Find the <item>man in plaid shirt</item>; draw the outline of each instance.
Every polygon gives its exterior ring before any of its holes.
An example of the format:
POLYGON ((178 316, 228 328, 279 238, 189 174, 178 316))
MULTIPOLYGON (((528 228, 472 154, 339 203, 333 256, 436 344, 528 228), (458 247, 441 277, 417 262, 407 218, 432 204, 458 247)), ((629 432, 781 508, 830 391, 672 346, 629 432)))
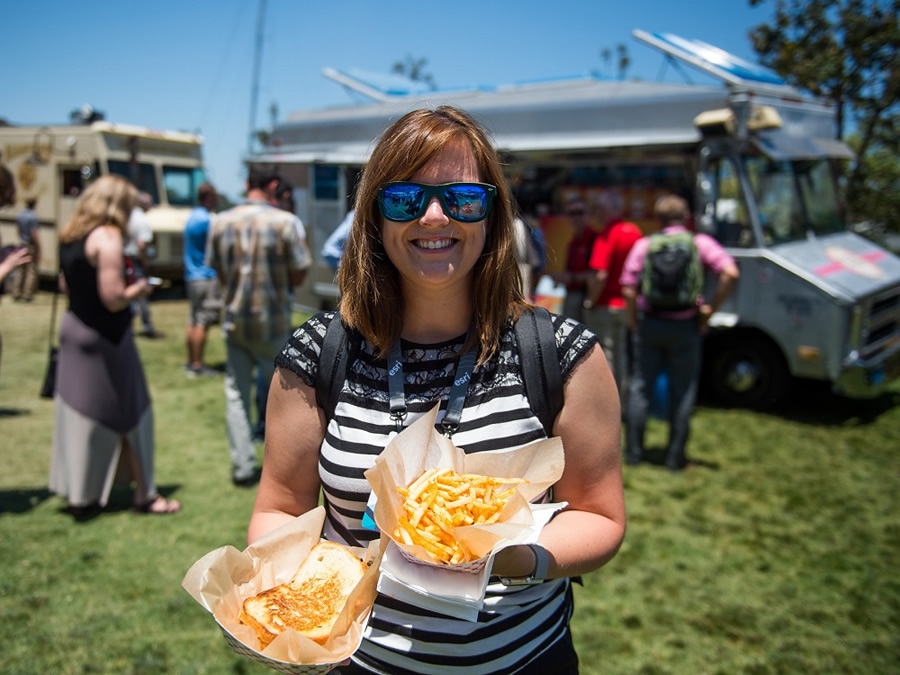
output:
POLYGON ((293 288, 301 284, 311 263, 302 222, 293 214, 269 205, 265 190, 266 176, 251 170, 247 180, 247 192, 245 202, 214 217, 211 224, 207 252, 207 264, 215 269, 222 285, 224 297, 224 321, 222 327, 226 345, 226 375, 225 379, 226 423, 232 462, 232 481, 236 486, 251 487, 260 478, 250 420, 250 394, 254 367, 260 368, 268 382, 274 373, 274 359, 290 335, 293 327, 291 321, 293 288))

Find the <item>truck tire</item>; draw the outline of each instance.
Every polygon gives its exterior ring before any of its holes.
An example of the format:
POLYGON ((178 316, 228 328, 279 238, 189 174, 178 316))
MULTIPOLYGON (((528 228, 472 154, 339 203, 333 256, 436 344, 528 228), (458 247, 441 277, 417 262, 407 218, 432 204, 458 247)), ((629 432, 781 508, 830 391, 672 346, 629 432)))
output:
POLYGON ((779 348, 763 333, 749 332, 735 335, 723 335, 708 340, 704 352, 703 382, 705 392, 714 405, 762 410, 771 408, 783 400, 791 380, 786 361, 779 348))

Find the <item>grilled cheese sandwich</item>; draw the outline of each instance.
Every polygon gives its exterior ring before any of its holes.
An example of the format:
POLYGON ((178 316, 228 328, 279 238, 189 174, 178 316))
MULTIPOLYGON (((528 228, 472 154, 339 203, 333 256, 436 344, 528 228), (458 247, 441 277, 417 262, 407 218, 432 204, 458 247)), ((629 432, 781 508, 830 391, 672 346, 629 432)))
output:
POLYGON ((245 600, 239 617, 241 622, 251 627, 256 631, 262 649, 268 646, 275 637, 289 628, 322 645, 327 639, 350 594, 367 570, 367 566, 347 547, 333 542, 321 542, 313 547, 290 581, 262 592, 245 600))

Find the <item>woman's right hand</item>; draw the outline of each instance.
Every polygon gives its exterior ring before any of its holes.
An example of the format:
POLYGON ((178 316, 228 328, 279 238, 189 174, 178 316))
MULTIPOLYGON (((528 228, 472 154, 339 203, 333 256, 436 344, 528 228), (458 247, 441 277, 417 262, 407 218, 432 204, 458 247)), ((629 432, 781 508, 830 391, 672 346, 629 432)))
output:
POLYGON ((148 297, 152 294, 153 288, 144 277, 138 279, 127 287, 127 293, 133 297, 133 299, 139 299, 148 297))

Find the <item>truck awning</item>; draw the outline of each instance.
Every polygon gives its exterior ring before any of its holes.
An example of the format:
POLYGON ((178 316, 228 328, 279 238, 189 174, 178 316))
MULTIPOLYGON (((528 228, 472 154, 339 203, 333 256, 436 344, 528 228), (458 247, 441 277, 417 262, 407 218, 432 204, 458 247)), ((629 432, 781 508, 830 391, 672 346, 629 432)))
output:
POLYGON ((754 138, 757 147, 768 156, 776 160, 796 160, 830 158, 847 159, 855 159, 855 153, 842 141, 836 139, 817 137, 795 136, 785 133, 782 129, 761 133, 754 138))
POLYGON ((341 164, 352 165, 365 163, 372 148, 367 145, 356 148, 309 150, 290 150, 282 153, 270 152, 254 156, 251 161, 255 164, 341 164))
MULTIPOLYGON (((650 130, 636 129, 631 131, 622 129, 590 132, 584 131, 554 134, 496 134, 494 141, 499 151, 517 153, 565 151, 586 151, 620 147, 625 148, 637 146, 675 147, 697 142, 701 136, 695 128, 672 128, 650 130)), ((265 152, 252 158, 253 163, 262 164, 365 164, 373 148, 373 143, 329 148, 301 147, 285 148, 284 152, 265 152)))

